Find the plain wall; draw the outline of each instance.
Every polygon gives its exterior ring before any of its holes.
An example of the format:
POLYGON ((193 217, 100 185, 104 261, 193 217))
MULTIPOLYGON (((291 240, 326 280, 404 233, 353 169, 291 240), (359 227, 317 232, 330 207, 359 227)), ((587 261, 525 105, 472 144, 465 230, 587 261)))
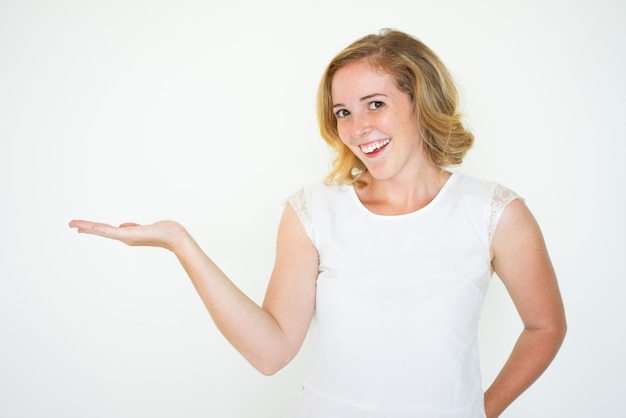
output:
MULTIPOLYGON (((116 223, 175 219, 186 225, 206 251, 245 292, 261 303, 273 262, 276 228, 286 197, 306 183, 321 181, 329 165, 328 151, 318 134, 315 116, 315 93, 322 70, 335 53, 357 38, 387 26, 418 36, 441 56, 458 82, 468 123, 476 135, 476 144, 458 171, 503 183, 523 196, 542 226, 560 281, 569 321, 568 338, 553 365, 503 416, 508 417, 615 417, 624 415, 625 325, 625 144, 626 4, 622 1, 438 1, 362 0, 298 2, 245 0, 220 3, 193 1, 0 1, 0 417, 280 417, 293 400, 302 383, 309 354, 306 347, 290 365, 273 377, 262 377, 221 337, 175 257, 163 249, 135 248, 90 236, 79 236, 67 227, 69 219, 80 218, 116 223)), ((499 280, 494 277, 485 305, 480 335, 485 386, 489 384, 505 360, 522 326, 499 280)))

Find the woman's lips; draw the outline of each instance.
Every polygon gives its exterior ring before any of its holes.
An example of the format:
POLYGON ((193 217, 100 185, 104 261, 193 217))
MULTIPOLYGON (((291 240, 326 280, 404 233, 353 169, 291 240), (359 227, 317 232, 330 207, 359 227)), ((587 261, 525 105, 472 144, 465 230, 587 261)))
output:
POLYGON ((359 146, 362 152, 367 155, 377 154, 379 152, 387 145, 392 141, 388 138, 382 140, 370 142, 366 144, 363 144, 359 146))

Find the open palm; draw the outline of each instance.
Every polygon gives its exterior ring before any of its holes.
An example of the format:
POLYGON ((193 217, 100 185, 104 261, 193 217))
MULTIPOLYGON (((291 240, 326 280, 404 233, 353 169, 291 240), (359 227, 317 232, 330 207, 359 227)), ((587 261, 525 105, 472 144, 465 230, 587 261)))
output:
POLYGON ((142 225, 134 223, 123 223, 117 227, 109 224, 93 222, 84 220, 72 220, 69 225, 72 228, 76 228, 77 232, 95 235, 120 241, 130 246, 152 246, 166 248, 172 250, 177 241, 185 231, 182 225, 174 221, 164 220, 148 225, 142 225))

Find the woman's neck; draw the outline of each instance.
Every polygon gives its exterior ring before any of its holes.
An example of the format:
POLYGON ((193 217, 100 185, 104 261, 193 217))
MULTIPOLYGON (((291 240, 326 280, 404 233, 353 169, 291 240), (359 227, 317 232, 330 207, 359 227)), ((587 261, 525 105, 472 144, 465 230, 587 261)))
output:
POLYGON ((366 171, 359 176, 359 180, 363 181, 366 185, 356 188, 357 195, 364 206, 374 213, 385 215, 399 215, 414 212, 428 205, 439 193, 451 175, 448 171, 438 168, 433 168, 410 178, 402 179, 379 180, 374 178, 366 171))

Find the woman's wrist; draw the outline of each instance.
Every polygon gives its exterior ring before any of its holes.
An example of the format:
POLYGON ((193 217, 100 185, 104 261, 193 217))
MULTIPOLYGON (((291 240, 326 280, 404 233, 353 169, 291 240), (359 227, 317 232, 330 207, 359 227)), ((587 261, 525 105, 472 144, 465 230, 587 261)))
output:
POLYGON ((186 229, 179 223, 175 221, 163 221, 167 223, 167 231, 165 243, 164 247, 172 252, 177 255, 184 250, 193 239, 186 229))

